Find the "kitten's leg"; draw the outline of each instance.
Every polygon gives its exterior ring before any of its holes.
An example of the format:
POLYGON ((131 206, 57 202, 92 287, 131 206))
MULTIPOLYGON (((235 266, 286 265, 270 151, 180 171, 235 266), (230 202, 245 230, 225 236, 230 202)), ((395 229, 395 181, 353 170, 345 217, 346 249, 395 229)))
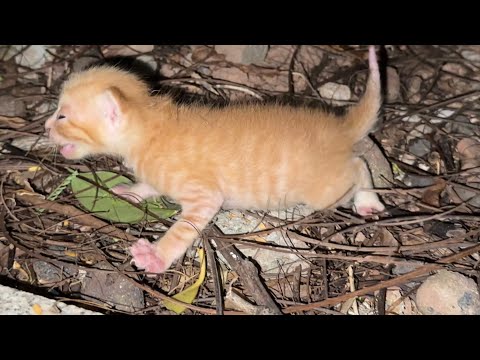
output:
POLYGON ((185 253, 209 222, 219 210, 223 202, 223 198, 219 195, 210 194, 201 196, 197 196, 195 200, 182 201, 182 199, 177 200, 182 206, 182 216, 165 234, 158 242, 151 243, 144 239, 141 239, 130 248, 133 260, 137 268, 145 269, 145 271, 155 273, 161 273, 167 270, 175 260, 185 253))
POLYGON ((145 199, 152 197, 158 196, 160 195, 155 189, 148 185, 144 183, 137 183, 133 185, 120 184, 112 188, 111 191, 118 195, 131 201, 135 203, 138 203, 145 199))
POLYGON ((362 189, 369 189, 373 188, 370 172, 365 162, 361 158, 357 158, 353 160, 357 171, 358 179, 356 183, 357 190, 354 196, 354 209, 359 215, 364 216, 371 215, 377 212, 381 212, 385 210, 385 206, 381 203, 376 193, 368 191, 362 191, 362 189))

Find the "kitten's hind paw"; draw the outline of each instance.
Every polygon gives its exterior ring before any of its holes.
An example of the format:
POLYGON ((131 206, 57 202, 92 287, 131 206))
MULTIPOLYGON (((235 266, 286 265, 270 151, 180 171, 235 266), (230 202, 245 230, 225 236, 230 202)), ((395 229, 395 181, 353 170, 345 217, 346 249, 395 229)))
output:
POLYGON ((166 269, 165 263, 160 257, 155 246, 155 245, 144 239, 140 239, 130 247, 130 252, 133 257, 133 261, 136 267, 141 269, 145 269, 146 272, 157 273, 163 273, 166 269))
POLYGON ((373 215, 385 211, 385 207, 378 198, 376 194, 372 192, 360 192, 356 194, 354 202, 354 208, 355 212, 361 216, 366 216, 373 215))

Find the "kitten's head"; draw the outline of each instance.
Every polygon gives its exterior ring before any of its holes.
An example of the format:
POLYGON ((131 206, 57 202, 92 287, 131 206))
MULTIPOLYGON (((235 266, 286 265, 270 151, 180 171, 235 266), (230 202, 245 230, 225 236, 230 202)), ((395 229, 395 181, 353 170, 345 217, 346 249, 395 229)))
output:
POLYGON ((48 119, 45 125, 51 141, 60 147, 60 153, 67 159, 79 159, 89 155, 104 153, 118 153, 118 149, 128 131, 128 124, 136 105, 148 96, 148 89, 146 85, 132 74, 113 67, 97 67, 72 75, 64 85, 60 97, 58 107, 52 117, 48 119))

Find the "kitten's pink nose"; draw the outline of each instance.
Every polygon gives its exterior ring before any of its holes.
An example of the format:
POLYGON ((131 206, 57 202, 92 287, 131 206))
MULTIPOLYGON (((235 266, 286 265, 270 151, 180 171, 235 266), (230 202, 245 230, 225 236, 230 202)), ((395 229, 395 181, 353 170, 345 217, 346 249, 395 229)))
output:
POLYGON ((45 131, 43 135, 48 137, 50 134, 50 129, 52 128, 54 120, 53 116, 52 115, 45 123, 45 131))

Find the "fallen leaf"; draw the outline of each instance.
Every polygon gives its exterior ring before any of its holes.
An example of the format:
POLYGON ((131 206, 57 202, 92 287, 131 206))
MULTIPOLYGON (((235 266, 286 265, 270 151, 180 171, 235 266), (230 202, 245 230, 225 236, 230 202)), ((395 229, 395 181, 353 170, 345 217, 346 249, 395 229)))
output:
POLYGON ((34 314, 38 315, 42 315, 43 314, 43 310, 41 306, 38 304, 34 304, 32 307, 32 312, 33 310, 34 314))
POLYGON ((392 247, 397 246, 400 244, 398 242, 392 234, 391 232, 384 228, 380 228, 375 234, 373 244, 376 246, 390 246, 392 247))
MULTIPOLYGON (((259 235, 246 235, 245 238, 251 238, 256 241, 259 242, 266 243, 267 241, 265 238, 259 235)), ((253 232, 265 230, 266 228, 265 224, 263 222, 259 224, 256 229, 253 230, 253 232)))
POLYGON ((461 164, 461 169, 464 170, 480 166, 480 143, 474 139, 470 138, 464 138, 458 143, 456 148, 458 152, 460 158, 461 164))
MULTIPOLYGON (((84 207, 95 216, 115 222, 128 223, 137 223, 143 220, 150 221, 156 221, 155 217, 145 214, 146 209, 161 218, 169 218, 179 211, 178 205, 170 205, 166 206, 164 202, 153 200, 147 200, 141 204, 142 210, 132 205, 123 199, 115 196, 77 176, 71 180, 71 186, 75 196, 84 207)), ((106 188, 111 188, 119 184, 127 184, 132 182, 129 179, 111 172, 100 171, 95 173, 84 173, 79 175, 95 182, 106 188)))
POLYGON ((445 190, 446 185, 446 181, 440 178, 437 178, 434 184, 428 187, 427 187, 422 196, 422 201, 427 204, 432 206, 439 207, 440 207, 440 197, 441 193, 445 190))
MULTIPOLYGON (((203 249, 198 249, 198 255, 201 263, 200 267, 201 267, 198 279, 194 284, 183 291, 173 296, 174 299, 190 304, 193 302, 197 295, 200 287, 205 280, 206 270, 205 254, 203 249)), ((183 306, 175 304, 167 300, 163 302, 166 308, 178 314, 182 313, 187 308, 183 306)))
POLYGON ((77 253, 73 251, 67 250, 64 252, 66 256, 71 257, 77 258, 75 257, 77 257, 77 253))

